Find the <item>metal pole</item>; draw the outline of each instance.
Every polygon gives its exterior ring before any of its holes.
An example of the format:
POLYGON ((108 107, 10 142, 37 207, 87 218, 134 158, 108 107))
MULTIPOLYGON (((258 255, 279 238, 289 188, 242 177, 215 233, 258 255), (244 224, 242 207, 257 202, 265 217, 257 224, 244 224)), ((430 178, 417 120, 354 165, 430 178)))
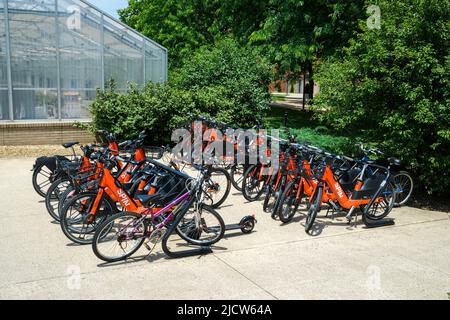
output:
POLYGON ((61 80, 60 55, 60 32, 58 22, 58 0, 55 0, 55 21, 56 43, 56 51, 57 73, 57 92, 58 100, 57 98, 58 108, 58 117, 59 121, 62 121, 62 101, 61 80))
POLYGON ((14 121, 13 97, 12 81, 11 58, 10 32, 9 20, 8 1, 9 0, 4 0, 5 11, 5 22, 6 44, 6 50, 7 70, 8 92, 9 117, 11 121, 14 121))
POLYGON ((142 81, 143 87, 145 84, 147 79, 146 78, 146 41, 144 37, 143 39, 142 50, 143 58, 142 56, 143 62, 143 74, 142 72, 143 79, 143 83, 142 81))
POLYGON ((104 23, 104 15, 102 11, 101 16, 101 75, 102 73, 101 86, 102 90, 106 89, 105 88, 105 48, 104 23))
POLYGON ((165 54, 164 61, 165 62, 164 65, 164 71, 163 69, 164 75, 164 82, 167 82, 168 80, 168 50, 166 50, 168 49, 164 50, 165 54))

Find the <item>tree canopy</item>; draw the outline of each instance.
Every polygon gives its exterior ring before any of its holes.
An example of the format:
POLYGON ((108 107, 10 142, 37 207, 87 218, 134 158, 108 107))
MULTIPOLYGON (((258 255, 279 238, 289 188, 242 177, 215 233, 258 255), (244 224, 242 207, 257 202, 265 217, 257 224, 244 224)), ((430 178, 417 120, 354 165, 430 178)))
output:
POLYGON ((357 132, 367 141, 371 141, 392 154, 407 160, 417 174, 420 184, 430 192, 448 192, 450 185, 448 173, 450 172, 450 56, 450 3, 445 0, 380 0, 378 3, 382 12, 381 29, 369 29, 365 20, 360 22, 360 26, 362 30, 340 54, 321 64, 316 80, 321 84, 321 92, 314 102, 316 108, 327 111, 318 113, 319 117, 332 127, 349 132, 357 132))
POLYGON ((320 55, 334 52, 335 48, 339 48, 347 42, 356 30, 358 19, 364 16, 364 0, 359 0, 350 2, 343 0, 232 0, 226 1, 206 0, 130 0, 128 8, 119 11, 122 21, 165 46, 169 49, 171 67, 178 67, 183 59, 195 50, 205 45, 211 45, 223 37, 232 37, 243 45, 249 45, 258 50, 274 65, 281 74, 288 72, 299 73, 320 55))

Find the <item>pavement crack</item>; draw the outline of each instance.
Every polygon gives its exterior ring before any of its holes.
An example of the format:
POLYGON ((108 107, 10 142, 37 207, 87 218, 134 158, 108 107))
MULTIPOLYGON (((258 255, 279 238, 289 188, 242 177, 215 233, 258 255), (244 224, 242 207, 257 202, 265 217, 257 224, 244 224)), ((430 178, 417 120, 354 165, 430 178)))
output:
POLYGON ((231 269, 236 272, 243 277, 262 290, 268 294, 276 300, 279 300, 279 298, 277 297, 269 291, 261 286, 253 280, 248 277, 241 272, 230 264, 224 260, 214 254, 213 255, 214 257, 221 262, 231 269))

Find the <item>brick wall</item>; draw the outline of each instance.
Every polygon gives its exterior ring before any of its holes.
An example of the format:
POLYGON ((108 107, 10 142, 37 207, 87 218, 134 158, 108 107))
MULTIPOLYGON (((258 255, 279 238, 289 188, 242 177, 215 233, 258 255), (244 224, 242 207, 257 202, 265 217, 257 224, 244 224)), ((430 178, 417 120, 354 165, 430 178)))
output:
POLYGON ((81 143, 91 143, 95 141, 95 137, 80 129, 74 127, 72 122, 42 122, 44 123, 33 122, 25 123, 19 122, 0 123, 0 145, 7 146, 32 145, 57 145, 66 142, 77 141, 81 143))

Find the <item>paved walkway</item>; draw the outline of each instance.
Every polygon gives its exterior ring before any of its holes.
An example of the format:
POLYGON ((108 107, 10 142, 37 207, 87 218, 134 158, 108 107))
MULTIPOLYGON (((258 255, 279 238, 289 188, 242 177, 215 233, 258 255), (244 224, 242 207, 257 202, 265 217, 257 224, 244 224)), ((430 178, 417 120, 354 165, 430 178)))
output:
POLYGON ((318 220, 323 231, 317 237, 305 235, 300 214, 292 224, 282 226, 261 211, 261 203, 245 203, 243 197, 233 190, 233 194, 220 211, 227 223, 238 222, 243 215, 256 214, 259 221, 255 233, 245 236, 236 233, 219 242, 212 255, 174 260, 166 258, 160 249, 147 258, 145 248, 136 255, 136 259, 121 264, 104 265, 94 256, 90 246, 77 246, 69 243, 60 230, 59 225, 52 223, 43 203, 31 187, 31 173, 32 160, 0 160, 0 206, 2 210, 0 217, 0 299, 204 299, 447 299, 450 291, 450 221, 447 214, 408 208, 396 209, 391 215, 396 218, 396 226, 369 230, 360 225, 355 229, 349 228, 342 217, 333 221, 322 217, 318 220))

